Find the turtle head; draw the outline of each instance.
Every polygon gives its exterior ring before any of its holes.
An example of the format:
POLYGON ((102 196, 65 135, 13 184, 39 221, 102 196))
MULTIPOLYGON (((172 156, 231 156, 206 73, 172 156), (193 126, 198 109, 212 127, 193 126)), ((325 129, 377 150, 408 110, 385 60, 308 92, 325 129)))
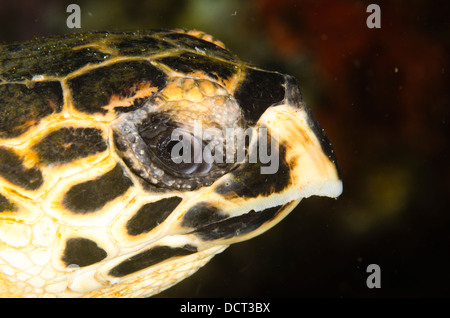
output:
POLYGON ((139 32, 98 32, 69 35, 3 47, 0 65, 0 138, 0 295, 77 296, 149 296, 167 288, 193 273, 230 244, 248 239, 264 232, 282 219, 304 198, 314 195, 336 197, 343 191, 333 149, 327 137, 302 99, 297 82, 290 76, 263 70, 242 63, 217 40, 199 31, 159 31, 139 32))
POLYGON ((146 182, 166 191, 189 191, 191 199, 183 204, 183 208, 169 232, 186 232, 205 242, 220 241, 224 244, 244 240, 263 232, 278 222, 294 208, 301 199, 314 195, 336 197, 342 193, 342 184, 333 147, 325 133, 302 98, 297 82, 292 76, 249 68, 244 80, 231 92, 213 81, 206 79, 174 78, 161 93, 153 97, 140 110, 123 115, 115 127, 117 149, 129 167, 146 182))

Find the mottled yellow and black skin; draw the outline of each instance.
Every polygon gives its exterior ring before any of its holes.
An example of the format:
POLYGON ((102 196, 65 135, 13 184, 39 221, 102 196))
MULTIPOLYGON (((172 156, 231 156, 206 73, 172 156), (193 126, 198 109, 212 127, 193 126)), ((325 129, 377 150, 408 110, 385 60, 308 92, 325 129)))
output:
POLYGON ((59 36, 0 46, 0 296, 148 296, 159 292, 191 274, 230 244, 250 238, 267 230, 291 211, 302 198, 315 194, 333 196, 340 195, 341 185, 331 144, 303 101, 296 81, 291 76, 264 70, 243 63, 219 41, 199 31, 160 30, 137 32, 97 32, 59 36), (260 174, 261 163, 213 164, 208 172, 186 174, 166 162, 165 138, 175 128, 181 127, 189 131, 197 120, 212 128, 237 128, 266 127, 273 141, 278 143, 280 166, 275 174, 260 174))

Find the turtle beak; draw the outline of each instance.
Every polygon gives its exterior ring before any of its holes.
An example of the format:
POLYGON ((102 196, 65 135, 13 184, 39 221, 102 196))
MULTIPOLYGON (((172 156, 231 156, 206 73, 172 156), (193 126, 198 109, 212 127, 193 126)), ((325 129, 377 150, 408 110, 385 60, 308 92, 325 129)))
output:
POLYGON ((232 214, 236 215, 252 210, 256 212, 295 201, 315 195, 336 198, 342 193, 342 182, 333 149, 323 130, 319 125, 306 105, 302 104, 300 99, 296 99, 297 104, 286 103, 268 108, 256 123, 255 130, 265 132, 264 138, 258 138, 252 138, 252 143, 258 139, 258 147, 255 147, 259 153, 257 158, 261 159, 264 151, 260 142, 270 136, 270 151, 265 150, 271 154, 264 159, 265 164, 248 162, 240 165, 236 170, 224 176, 215 183, 212 188, 224 200, 220 203, 225 206, 231 202, 235 203, 236 209, 232 214))
POLYGON ((257 125, 268 129, 273 138, 283 147, 284 155, 284 160, 289 168, 289 175, 290 181, 288 186, 283 192, 283 199, 289 201, 308 197, 313 195, 330 197, 335 198, 341 194, 343 189, 341 178, 335 154, 332 146, 324 131, 320 126, 307 106, 300 102, 300 104, 294 106, 287 104, 269 108, 260 118, 257 125))

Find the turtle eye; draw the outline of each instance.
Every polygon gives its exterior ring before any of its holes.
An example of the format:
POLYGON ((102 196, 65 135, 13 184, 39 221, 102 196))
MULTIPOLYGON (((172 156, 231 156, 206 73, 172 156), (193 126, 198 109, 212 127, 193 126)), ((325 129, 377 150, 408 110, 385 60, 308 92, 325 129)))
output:
POLYGON ((153 134, 140 134, 149 148, 157 157, 166 170, 176 175, 183 176, 200 175, 207 174, 213 166, 211 158, 203 159, 204 142, 190 133, 180 129, 169 129, 161 132, 156 136, 153 134))
POLYGON ((210 186, 220 177, 237 167, 236 164, 226 162, 221 137, 213 132, 209 133, 204 133, 199 137, 181 124, 172 120, 169 116, 159 113, 152 113, 147 116, 136 115, 131 112, 122 116, 121 120, 114 124, 113 135, 115 148, 118 154, 131 171, 149 184, 159 187, 177 189, 183 191, 191 191, 203 186, 210 186))

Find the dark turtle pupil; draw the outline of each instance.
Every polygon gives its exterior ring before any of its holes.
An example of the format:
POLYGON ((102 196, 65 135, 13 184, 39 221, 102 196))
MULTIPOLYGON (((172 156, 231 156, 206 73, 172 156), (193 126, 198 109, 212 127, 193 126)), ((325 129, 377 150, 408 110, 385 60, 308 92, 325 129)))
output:
POLYGON ((192 175, 206 175, 212 168, 214 164, 205 162, 200 158, 202 162, 198 162, 199 158, 195 158, 195 155, 202 154, 205 146, 203 142, 187 131, 181 132, 182 139, 174 139, 173 133, 174 129, 178 128, 176 124, 169 125, 167 121, 158 123, 151 120, 139 129, 140 136, 147 146, 149 153, 154 155, 153 161, 161 166, 164 170, 170 174, 174 174, 180 177, 184 177, 192 175), (190 153, 189 158, 183 158, 190 153), (184 147, 189 147, 189 152, 184 147))
MULTIPOLYGON (((180 143, 180 141, 174 140, 173 140, 168 143, 166 148, 168 153, 169 153, 169 155, 171 154, 173 149, 176 145, 180 143)), ((179 150, 179 155, 182 156, 183 154, 183 148, 182 146, 180 152, 179 150)))

